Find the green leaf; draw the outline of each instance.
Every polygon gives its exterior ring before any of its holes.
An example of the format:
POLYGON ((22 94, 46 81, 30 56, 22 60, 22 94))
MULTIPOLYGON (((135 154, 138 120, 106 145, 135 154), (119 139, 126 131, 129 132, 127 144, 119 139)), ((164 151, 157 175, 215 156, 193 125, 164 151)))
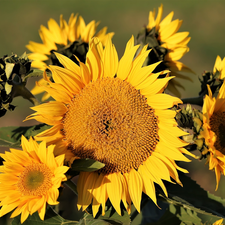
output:
POLYGON ((167 188, 169 194, 168 198, 164 196, 163 197, 166 201, 176 206, 177 207, 184 208, 185 210, 189 210, 188 213, 191 210, 198 214, 199 215, 197 216, 202 218, 204 223, 210 221, 214 221, 220 219, 221 217, 225 218, 225 200, 210 193, 206 191, 202 188, 194 181, 189 177, 187 177, 187 176, 183 174, 179 176, 184 187, 181 187, 178 185, 169 184, 167 188))
POLYGON ((0 130, 0 147, 20 147, 21 141, 21 135, 23 135, 27 138, 31 137, 29 136, 34 136, 39 133, 49 128, 50 128, 50 126, 45 124, 38 124, 40 125, 21 127, 17 127, 13 126, 7 127, 1 127, 0 130))
POLYGON ((80 159, 74 160, 73 164, 71 166, 71 171, 79 171, 92 172, 100 169, 104 167, 105 165, 105 164, 98 161, 96 161, 92 159, 87 158, 85 159, 80 159))
MULTIPOLYGON (((77 225, 78 223, 77 221, 73 221, 67 220, 64 219, 55 212, 51 207, 47 207, 47 208, 44 220, 42 221, 39 216, 37 212, 33 214, 34 215, 28 217, 22 225, 50 225, 48 224, 55 225, 77 225)), ((12 222, 12 225, 21 225, 20 220, 20 216, 18 216, 14 218, 12 222)))
POLYGON ((91 214, 85 214, 83 219, 80 220, 78 224, 79 225, 117 225, 130 225, 131 221, 130 222, 130 217, 127 212, 128 211, 123 211, 121 216, 115 212, 115 210, 111 207, 106 211, 104 216, 97 214, 97 215, 94 219, 91 214))
POLYGON ((185 225, 183 224, 190 225, 202 225, 201 220, 197 215, 197 213, 191 210, 183 208, 183 207, 174 206, 173 204, 170 204, 164 215, 156 222, 147 224, 148 225, 159 225, 163 224, 170 225, 180 224, 185 225))
POLYGON ((85 216, 84 218, 79 221, 78 225, 111 225, 111 223, 109 223, 103 220, 95 219, 88 218, 88 216, 85 216))

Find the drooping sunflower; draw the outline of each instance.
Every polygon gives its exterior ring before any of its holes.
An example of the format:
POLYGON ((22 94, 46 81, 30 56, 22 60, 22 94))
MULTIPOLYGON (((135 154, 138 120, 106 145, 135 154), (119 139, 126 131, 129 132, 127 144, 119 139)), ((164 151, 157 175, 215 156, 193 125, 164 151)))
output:
POLYGON ((225 84, 224 82, 220 89, 217 98, 213 97, 210 87, 208 85, 208 92, 209 94, 205 96, 202 110, 203 116, 203 123, 202 127, 203 129, 199 135, 199 139, 203 137, 208 150, 203 152, 207 155, 207 163, 209 163, 209 170, 215 170, 216 180, 217 181, 216 190, 218 189, 219 181, 220 181, 221 173, 225 176, 225 141, 224 137, 225 127, 225 84))
POLYGON ((78 181, 78 208, 85 210, 92 202, 93 215, 95 216, 101 204, 103 216, 105 211, 105 204, 108 198, 117 212, 121 213, 120 206, 121 200, 129 213, 131 211, 131 201, 139 212, 142 192, 146 193, 156 204, 156 195, 154 183, 158 184, 167 195, 166 189, 162 180, 171 181, 171 176, 177 183, 181 184, 178 177, 177 169, 187 173, 187 171, 177 166, 174 160, 189 161, 182 153, 190 153, 183 148, 187 144, 178 137, 187 134, 179 129, 174 119, 176 112, 168 109, 176 104, 181 103, 180 99, 163 93, 164 87, 172 77, 157 79, 159 75, 169 72, 164 70, 158 73, 151 73, 160 62, 144 67, 142 66, 149 53, 146 45, 134 59, 139 46, 134 44, 133 36, 128 42, 123 57, 118 61, 117 51, 109 38, 104 49, 101 42, 96 38, 92 39, 85 64, 81 62, 79 66, 63 55, 55 53, 63 68, 55 66, 48 66, 56 83, 53 83, 44 75, 49 84, 45 89, 56 100, 31 108, 36 111, 26 119, 34 119, 54 126, 34 137, 38 140, 44 140, 57 145, 57 149, 62 149, 54 154, 66 153, 68 161, 71 157, 84 158, 90 158, 104 163, 105 167, 95 172, 81 172, 78 181))
MULTIPOLYGON (((48 28, 42 25, 40 26, 39 34, 41 38, 43 43, 38 43, 31 41, 29 43, 26 47, 33 53, 29 53, 29 59, 33 60, 31 66, 42 70, 46 69, 46 65, 61 65, 57 59, 54 54, 54 52, 58 52, 68 57, 74 61, 77 62, 76 56, 80 61, 84 62, 86 58, 86 54, 88 50, 88 44, 92 37, 94 36, 98 37, 103 44, 105 43, 107 38, 114 35, 113 31, 107 34, 107 27, 102 28, 97 34, 96 32, 99 22, 92 21, 86 25, 84 19, 80 16, 78 17, 77 15, 71 14, 68 23, 63 19, 63 15, 60 16, 60 26, 52 17, 48 22, 48 28)), ((43 92, 43 90, 36 85, 31 92, 35 95, 43 92)), ((45 94, 42 99, 43 101, 49 98, 49 95, 45 94)), ((43 84, 47 84, 42 78, 40 81, 43 84)))
POLYGON ((47 147, 45 142, 38 144, 31 137, 29 141, 22 135, 22 145, 23 151, 15 149, 10 149, 10 151, 0 155, 4 160, 4 165, 0 167, 0 206, 2 206, 0 210, 0 217, 13 210, 14 210, 10 217, 14 217, 21 214, 21 224, 27 219, 27 217, 37 211, 43 221, 46 209, 46 203, 53 205, 57 205, 58 203, 57 199, 59 195, 58 189, 63 181, 67 180, 64 174, 70 167, 63 166, 65 156, 62 155, 55 157, 53 153, 54 149, 53 144, 47 147))
MULTIPOLYGON (((187 45, 191 38, 188 36, 190 32, 178 32, 178 31, 182 24, 182 20, 176 19, 177 20, 172 20, 174 13, 173 11, 170 13, 162 20, 163 8, 163 4, 158 8, 158 12, 157 17, 155 10, 149 12, 149 21, 147 26, 138 34, 137 39, 137 43, 148 44, 150 49, 154 49, 150 53, 146 64, 151 64, 161 60, 163 62, 157 67, 156 72, 168 69, 171 71, 170 75, 175 77, 184 79, 192 81, 190 77, 181 73, 183 72, 194 73, 191 69, 179 61, 183 55, 189 51, 189 47, 187 45)), ((172 79, 168 85, 168 89, 174 94, 179 97, 180 93, 177 87, 184 88, 182 84, 175 79, 172 79)))

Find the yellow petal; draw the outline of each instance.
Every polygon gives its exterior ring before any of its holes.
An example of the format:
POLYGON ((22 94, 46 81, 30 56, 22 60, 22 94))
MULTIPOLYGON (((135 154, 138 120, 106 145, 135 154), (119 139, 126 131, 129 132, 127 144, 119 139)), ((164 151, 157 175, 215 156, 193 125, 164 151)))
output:
POLYGON ((152 96, 147 96, 147 103, 152 107, 155 109, 164 109, 174 107, 172 106, 179 104, 177 103, 182 103, 182 102, 179 98, 175 97, 162 93, 161 94, 157 94, 152 96))
POLYGON ((59 61, 64 67, 65 68, 72 71, 76 74, 79 74, 79 70, 80 70, 78 65, 72 61, 72 60, 65 56, 56 52, 54 52, 54 53, 59 61))
POLYGON ((113 78, 115 75, 117 71, 118 65, 118 55, 114 45, 112 44, 111 39, 112 38, 108 38, 105 48, 103 58, 103 63, 104 77, 109 77, 113 78))
POLYGON ((130 173, 129 171, 128 185, 129 193, 132 201, 135 207, 140 214, 140 207, 142 192, 143 187, 143 183, 142 179, 140 175, 135 169, 131 169, 130 173))
POLYGON ((145 163, 144 164, 139 166, 138 171, 142 177, 143 183, 143 192, 149 196, 156 205, 157 205, 156 197, 156 193, 154 184, 152 180, 148 177, 148 173, 146 172, 145 163))
POLYGON ((113 206, 119 215, 121 215, 120 202, 121 202, 122 192, 122 185, 121 181, 120 176, 123 176, 119 173, 112 173, 108 175, 107 174, 107 179, 111 182, 109 182, 106 184, 107 190, 108 195, 111 202, 113 206))

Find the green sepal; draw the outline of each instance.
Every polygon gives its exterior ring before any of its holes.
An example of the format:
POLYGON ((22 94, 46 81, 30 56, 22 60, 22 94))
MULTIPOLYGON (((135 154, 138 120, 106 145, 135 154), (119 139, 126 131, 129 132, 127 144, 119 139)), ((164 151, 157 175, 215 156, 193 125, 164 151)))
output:
MULTIPOLYGON (((73 42, 68 44, 69 45, 65 46, 61 44, 56 44, 57 48, 57 52, 67 57, 77 64, 79 64, 77 58, 82 62, 84 63, 86 59, 86 55, 88 51, 89 47, 88 43, 86 43, 81 40, 77 40, 73 42)), ((62 67, 63 67, 62 65, 57 58, 54 53, 54 50, 52 50, 50 55, 48 56, 48 60, 44 61, 47 65, 56 65, 62 67)))
POLYGON ((0 147, 17 147, 15 148, 21 147, 21 135, 23 135, 28 139, 31 137, 29 136, 34 136, 39 133, 45 130, 50 128, 51 126, 44 124, 40 124, 38 125, 31 126, 17 127, 16 126, 2 127, 0 129, 0 147))
POLYGON ((199 77, 199 79, 201 83, 201 91, 199 92, 199 96, 203 96, 207 94, 208 94, 207 84, 208 85, 209 85, 213 95, 213 97, 216 97, 218 95, 220 87, 222 86, 223 82, 224 79, 220 79, 220 75, 221 76, 219 71, 214 72, 216 73, 206 71, 206 72, 203 73, 202 78, 201 80, 199 77))

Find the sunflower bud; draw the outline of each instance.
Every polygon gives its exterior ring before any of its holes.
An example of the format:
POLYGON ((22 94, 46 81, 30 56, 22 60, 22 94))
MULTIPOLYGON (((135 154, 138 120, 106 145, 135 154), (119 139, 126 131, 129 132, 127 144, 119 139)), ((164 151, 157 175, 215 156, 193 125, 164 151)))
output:
POLYGON ((211 89, 213 95, 215 98, 218 94, 220 88, 223 82, 223 79, 221 79, 220 74, 220 73, 217 69, 215 73, 206 71, 202 74, 202 79, 199 79, 201 83, 201 91, 199 93, 200 96, 203 96, 208 93, 207 85, 209 85, 211 89))
POLYGON ((189 135, 187 136, 185 136, 185 141, 189 142, 191 144, 195 144, 197 149, 201 151, 203 149, 204 141, 198 137, 200 133, 203 129, 202 127, 203 121, 202 123, 203 119, 202 112, 194 108, 189 104, 187 104, 187 106, 182 108, 177 114, 175 118, 180 128, 189 133, 189 135))

